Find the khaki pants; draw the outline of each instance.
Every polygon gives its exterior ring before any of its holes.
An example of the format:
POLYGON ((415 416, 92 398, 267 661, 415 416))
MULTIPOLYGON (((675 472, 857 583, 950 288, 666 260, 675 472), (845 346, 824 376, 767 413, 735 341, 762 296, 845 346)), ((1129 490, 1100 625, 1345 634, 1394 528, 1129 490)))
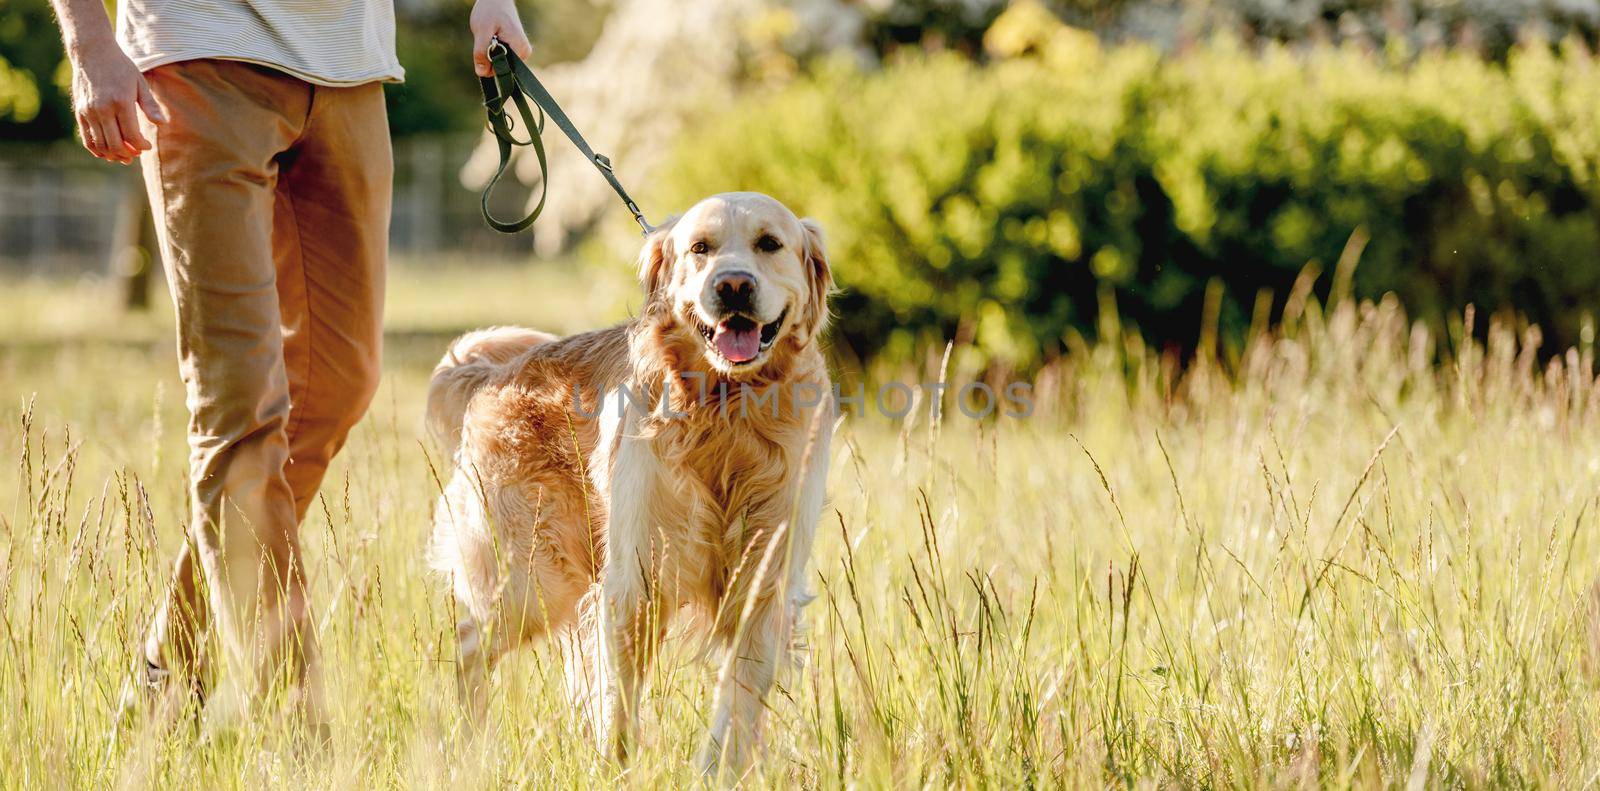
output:
POLYGON ((142 158, 176 309, 180 366, 188 405, 192 512, 187 541, 177 561, 170 588, 148 634, 144 656, 153 666, 200 678, 200 635, 211 626, 248 691, 258 692, 278 673, 299 687, 315 654, 297 531, 332 459, 376 392, 378 379, 392 164, 383 92, 377 83, 339 89, 316 86, 277 71, 239 62, 199 59, 155 68, 145 76, 170 121, 152 130, 154 149, 142 158))

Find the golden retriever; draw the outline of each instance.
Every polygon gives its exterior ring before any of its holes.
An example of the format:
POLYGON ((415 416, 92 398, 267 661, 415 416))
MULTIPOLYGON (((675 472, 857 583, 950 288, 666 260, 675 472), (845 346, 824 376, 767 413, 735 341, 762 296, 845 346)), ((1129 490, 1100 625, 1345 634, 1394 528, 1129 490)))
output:
POLYGON ((429 555, 433 566, 450 577, 465 614, 458 627, 460 688, 471 715, 482 716, 489 671, 506 652, 542 634, 569 640, 567 684, 602 749, 624 760, 635 737, 642 678, 671 620, 688 614, 724 653, 701 761, 705 770, 741 771, 757 750, 765 697, 788 648, 797 609, 807 598, 804 571, 824 499, 834 392, 820 347, 832 278, 819 227, 763 194, 735 193, 709 197, 649 236, 639 259, 646 300, 638 317, 622 325, 560 339, 532 330, 498 327, 458 338, 432 375, 428 407, 430 428, 454 454, 455 469, 437 507, 429 555))

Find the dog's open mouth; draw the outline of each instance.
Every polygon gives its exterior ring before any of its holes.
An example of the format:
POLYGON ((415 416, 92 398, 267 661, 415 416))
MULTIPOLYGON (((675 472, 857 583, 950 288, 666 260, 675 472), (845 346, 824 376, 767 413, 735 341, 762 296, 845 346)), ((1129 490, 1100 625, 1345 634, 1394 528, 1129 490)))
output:
POLYGON ((775 340, 787 314, 787 308, 776 320, 762 325, 755 320, 743 314, 735 314, 722 319, 714 327, 705 325, 696 316, 699 331, 711 349, 725 361, 733 365, 743 365, 755 360, 770 347, 775 340))

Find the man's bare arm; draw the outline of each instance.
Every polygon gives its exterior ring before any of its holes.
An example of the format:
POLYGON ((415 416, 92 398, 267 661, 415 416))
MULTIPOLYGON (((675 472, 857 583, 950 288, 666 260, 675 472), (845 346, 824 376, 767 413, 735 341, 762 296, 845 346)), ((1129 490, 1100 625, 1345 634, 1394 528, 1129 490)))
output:
POLYGON ((143 76, 117 43, 102 0, 52 0, 72 68, 72 89, 75 115, 85 147, 97 157, 125 165, 151 146, 140 130, 136 113, 140 110, 155 124, 165 123, 165 115, 154 99, 143 76))

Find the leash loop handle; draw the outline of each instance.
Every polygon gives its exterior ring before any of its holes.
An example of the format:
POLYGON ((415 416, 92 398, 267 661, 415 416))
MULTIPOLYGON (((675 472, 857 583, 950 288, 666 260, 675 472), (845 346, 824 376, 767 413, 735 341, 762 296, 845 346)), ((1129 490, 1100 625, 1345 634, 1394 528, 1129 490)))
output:
POLYGON ((592 149, 560 106, 529 69, 498 37, 493 37, 487 51, 493 70, 492 76, 479 78, 489 128, 497 140, 499 166, 484 188, 481 198, 481 208, 486 221, 495 230, 505 233, 515 233, 530 227, 544 210, 548 194, 548 160, 542 137, 547 120, 552 121, 596 168, 622 201, 646 235, 654 230, 616 176, 610 159, 592 149), (537 202, 527 215, 516 221, 505 221, 494 217, 488 205, 491 193, 508 168, 514 146, 532 146, 540 172, 540 194, 537 202), (512 103, 528 136, 527 140, 518 140, 513 132, 516 123, 505 107, 508 101, 512 103))

